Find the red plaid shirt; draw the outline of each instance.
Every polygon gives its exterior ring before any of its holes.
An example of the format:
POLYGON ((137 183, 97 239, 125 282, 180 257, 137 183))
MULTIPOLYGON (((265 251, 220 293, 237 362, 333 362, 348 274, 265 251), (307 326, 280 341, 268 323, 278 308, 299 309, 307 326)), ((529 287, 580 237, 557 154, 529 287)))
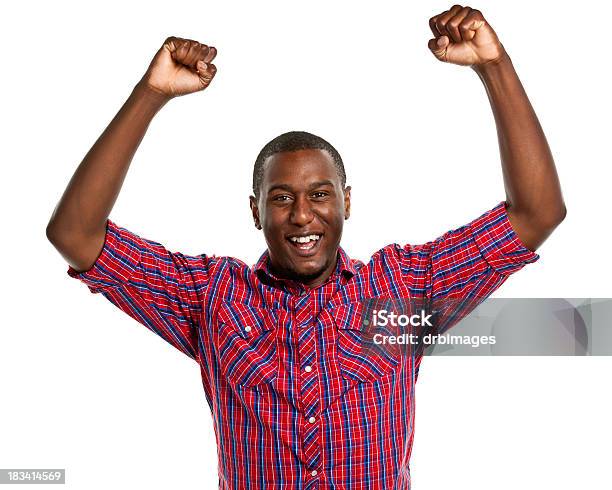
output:
POLYGON ((414 391, 421 355, 394 357, 364 354, 359 345, 360 305, 368 298, 420 298, 434 303, 443 299, 486 298, 514 272, 540 257, 523 246, 510 224, 503 201, 477 219, 421 246, 391 244, 376 252, 367 264, 351 259, 339 248, 336 270, 325 284, 311 290, 294 281, 279 279, 269 272, 267 251, 253 268, 234 258, 202 255, 192 256, 167 251, 161 244, 142 238, 108 220, 105 245, 91 270, 80 273, 69 267, 68 274, 85 282, 91 291, 102 296, 199 363, 205 394, 212 412, 218 447, 219 488, 224 489, 266 488, 283 489, 410 489, 409 463, 414 433, 414 391))

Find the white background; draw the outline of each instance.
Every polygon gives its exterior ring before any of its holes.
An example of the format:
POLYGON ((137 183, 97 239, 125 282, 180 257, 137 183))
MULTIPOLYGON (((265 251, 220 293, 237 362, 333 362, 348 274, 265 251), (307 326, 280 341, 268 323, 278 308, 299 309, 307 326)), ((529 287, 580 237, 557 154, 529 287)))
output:
MULTIPOLYGON (((0 468, 67 468, 69 489, 194 489, 217 488, 217 465, 214 432, 196 364, 66 274, 66 263, 45 239, 44 228, 73 171, 127 97, 167 35, 191 38, 218 47, 218 73, 209 90, 171 101, 154 120, 134 160, 110 219, 134 232, 182 253, 232 255, 253 264, 266 247, 262 235, 253 227, 248 206, 253 161, 264 143, 287 130, 306 130, 327 138, 342 154, 353 191, 353 209, 342 242, 349 255, 364 260, 388 242, 423 243, 472 220, 501 201, 504 195, 494 122, 482 84, 470 69, 440 63, 427 51, 428 18, 452 5, 445 2, 209 2, 41 2, 12 2, 3 12, 2 113, 3 222, 2 259, 2 314, 0 341, 0 468)), ((612 485, 609 469, 612 358, 425 358, 417 387, 416 433, 411 467, 415 489, 605 489, 612 485)), ((483 1, 478 4, 508 50, 543 125, 555 157, 568 210, 567 218, 538 252, 542 258, 509 279, 495 295, 501 297, 610 297, 610 144, 609 2, 483 1)))

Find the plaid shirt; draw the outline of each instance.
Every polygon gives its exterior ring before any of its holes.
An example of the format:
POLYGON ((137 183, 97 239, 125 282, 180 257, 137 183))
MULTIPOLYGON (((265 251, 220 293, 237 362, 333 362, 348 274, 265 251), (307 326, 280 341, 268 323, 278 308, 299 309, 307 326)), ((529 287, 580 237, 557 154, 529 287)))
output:
POLYGON ((80 273, 69 267, 68 274, 85 282, 91 291, 104 297, 198 363, 207 400, 212 412, 218 447, 219 489, 271 488, 278 489, 410 489, 409 463, 414 433, 414 389, 422 354, 404 356, 364 355, 360 345, 360 305, 369 298, 420 298, 433 304, 442 299, 486 298, 512 274, 540 257, 523 246, 510 224, 504 201, 471 222, 421 246, 391 244, 376 252, 367 264, 349 258, 340 247, 336 270, 324 284, 311 290, 294 281, 280 279, 269 272, 267 251, 253 268, 234 258, 169 252, 160 244, 142 238, 108 220, 105 244, 92 269, 80 273))

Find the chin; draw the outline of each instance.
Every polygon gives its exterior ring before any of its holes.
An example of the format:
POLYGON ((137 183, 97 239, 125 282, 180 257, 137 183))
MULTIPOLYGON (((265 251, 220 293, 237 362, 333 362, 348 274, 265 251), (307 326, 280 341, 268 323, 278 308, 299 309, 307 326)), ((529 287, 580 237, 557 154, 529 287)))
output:
POLYGON ((310 281, 318 277, 325 272, 327 266, 321 263, 317 263, 310 266, 295 268, 293 272, 297 280, 304 282, 310 281))
POLYGON ((324 268, 300 268, 293 271, 296 278, 300 280, 307 279, 312 279, 317 277, 323 273, 324 268))

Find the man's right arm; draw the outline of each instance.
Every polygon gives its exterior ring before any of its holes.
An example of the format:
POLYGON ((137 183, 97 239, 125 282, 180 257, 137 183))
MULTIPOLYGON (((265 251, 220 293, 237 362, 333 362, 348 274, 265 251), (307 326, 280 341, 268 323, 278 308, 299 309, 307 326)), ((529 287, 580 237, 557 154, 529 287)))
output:
POLYGON ((216 67, 211 62, 216 55, 216 49, 194 41, 173 37, 169 37, 154 57, 147 71, 120 110, 87 154, 75 172, 53 213, 46 230, 48 238, 73 269, 84 272, 93 266, 104 245, 107 219, 118 196, 131 161, 154 115, 173 97, 204 90, 210 83, 216 72, 216 67))

